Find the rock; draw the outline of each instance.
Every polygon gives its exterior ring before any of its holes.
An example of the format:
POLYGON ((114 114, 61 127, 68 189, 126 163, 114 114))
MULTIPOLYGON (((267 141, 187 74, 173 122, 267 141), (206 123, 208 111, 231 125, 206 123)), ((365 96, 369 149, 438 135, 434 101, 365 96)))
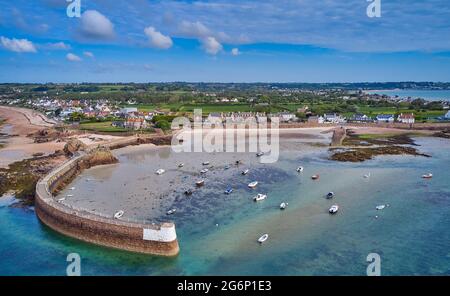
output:
POLYGON ((86 145, 81 141, 77 139, 70 139, 65 145, 63 149, 64 153, 69 156, 73 155, 75 152, 86 149, 86 145))

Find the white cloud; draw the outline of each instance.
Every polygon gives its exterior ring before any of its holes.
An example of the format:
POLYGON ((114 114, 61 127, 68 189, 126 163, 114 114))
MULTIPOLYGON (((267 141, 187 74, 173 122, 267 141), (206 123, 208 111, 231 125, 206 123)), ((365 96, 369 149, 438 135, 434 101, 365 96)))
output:
POLYGON ((145 36, 146 35, 149 39, 149 41, 152 47, 158 48, 161 49, 169 49, 173 44, 172 39, 168 36, 166 36, 159 32, 153 27, 148 27, 144 29, 145 36))
POLYGON ((237 56, 241 54, 241 53, 238 48, 234 48, 231 50, 231 54, 234 56, 237 56))
POLYGON ((95 10, 86 10, 81 16, 81 25, 80 29, 82 36, 91 39, 109 40, 115 37, 114 26, 112 22, 109 19, 99 12, 95 10))
POLYGON ((71 48, 71 46, 70 45, 63 42, 58 42, 54 43, 49 43, 45 46, 47 49, 54 50, 70 50, 71 48))
POLYGON ((192 22, 184 21, 180 24, 179 29, 179 31, 181 35, 185 37, 206 38, 206 37, 211 35, 211 31, 202 23, 198 21, 196 22, 192 22))
POLYGON ((71 62, 80 62, 83 60, 80 57, 72 53, 68 53, 66 56, 66 59, 71 62))
POLYGON ((95 57, 93 53, 88 51, 84 51, 83 54, 85 56, 90 58, 94 58, 95 57))
POLYGON ((0 37, 1 45, 7 50, 21 53, 24 52, 33 52, 31 53, 37 52, 36 48, 32 42, 26 39, 15 39, 17 38, 10 39, 2 36, 0 37))
POLYGON ((204 49, 208 54, 215 55, 220 52, 223 48, 223 46, 213 37, 207 37, 201 40, 204 49))

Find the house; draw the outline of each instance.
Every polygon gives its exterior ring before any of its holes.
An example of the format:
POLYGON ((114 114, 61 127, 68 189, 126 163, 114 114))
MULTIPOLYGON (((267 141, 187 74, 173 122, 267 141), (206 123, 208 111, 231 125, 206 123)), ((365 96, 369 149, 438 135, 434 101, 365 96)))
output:
POLYGON ((128 108, 123 108, 120 110, 120 114, 125 115, 127 115, 131 113, 137 113, 138 111, 139 110, 135 107, 126 107, 128 108))
POLYGON ((444 118, 445 116, 445 119, 450 120, 450 111, 449 111, 445 114, 444 118))
POLYGON ((279 113, 279 117, 281 122, 288 122, 295 119, 296 117, 296 115, 292 113, 288 112, 281 112, 283 113, 279 113))
POLYGON ((325 120, 322 116, 310 116, 308 119, 308 123, 317 124, 322 124, 326 121, 325 120))
POLYGON ((395 115, 389 114, 378 114, 376 118, 377 122, 392 123, 393 123, 395 119, 394 116, 395 115))
POLYGON ((125 121, 124 126, 125 128, 135 130, 145 129, 149 127, 149 124, 142 118, 130 117, 125 121))
POLYGON ((125 122, 123 121, 113 121, 111 125, 114 127, 121 128, 125 128, 125 122))
POLYGON ((354 114, 350 120, 350 121, 355 122, 363 123, 367 122, 371 122, 372 120, 371 118, 364 114, 354 114))
POLYGON ((341 123, 345 122, 345 117, 344 119, 341 115, 334 113, 332 114, 324 114, 323 119, 324 117, 325 122, 332 123, 341 123))
POLYGON ((207 122, 212 123, 222 122, 222 115, 223 114, 214 112, 209 114, 206 120, 207 122))
POLYGON ((413 124, 415 121, 415 117, 413 113, 404 114, 402 113, 397 117, 398 122, 409 124, 413 124))

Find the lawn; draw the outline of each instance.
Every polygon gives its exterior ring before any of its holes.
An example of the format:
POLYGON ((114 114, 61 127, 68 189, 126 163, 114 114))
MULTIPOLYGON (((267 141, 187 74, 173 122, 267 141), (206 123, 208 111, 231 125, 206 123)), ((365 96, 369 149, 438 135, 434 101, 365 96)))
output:
POLYGON ((106 121, 104 122, 84 123, 80 124, 80 129, 82 130, 86 130, 98 132, 127 132, 127 129, 124 128, 114 127, 111 125, 112 121, 106 121))

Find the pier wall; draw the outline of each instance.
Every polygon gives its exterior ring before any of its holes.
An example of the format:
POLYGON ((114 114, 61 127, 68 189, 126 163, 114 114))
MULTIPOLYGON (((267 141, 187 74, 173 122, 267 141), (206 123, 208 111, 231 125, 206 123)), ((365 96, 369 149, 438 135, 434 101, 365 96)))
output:
POLYGON ((37 183, 35 207, 37 216, 43 223, 52 229, 62 234, 87 242, 99 245, 133 252, 166 256, 176 256, 179 252, 179 247, 176 234, 175 226, 173 223, 151 224, 144 224, 117 219, 76 209, 57 201, 52 192, 80 172, 80 168, 79 163, 88 155, 83 152, 77 152, 74 157, 55 169, 37 183))

